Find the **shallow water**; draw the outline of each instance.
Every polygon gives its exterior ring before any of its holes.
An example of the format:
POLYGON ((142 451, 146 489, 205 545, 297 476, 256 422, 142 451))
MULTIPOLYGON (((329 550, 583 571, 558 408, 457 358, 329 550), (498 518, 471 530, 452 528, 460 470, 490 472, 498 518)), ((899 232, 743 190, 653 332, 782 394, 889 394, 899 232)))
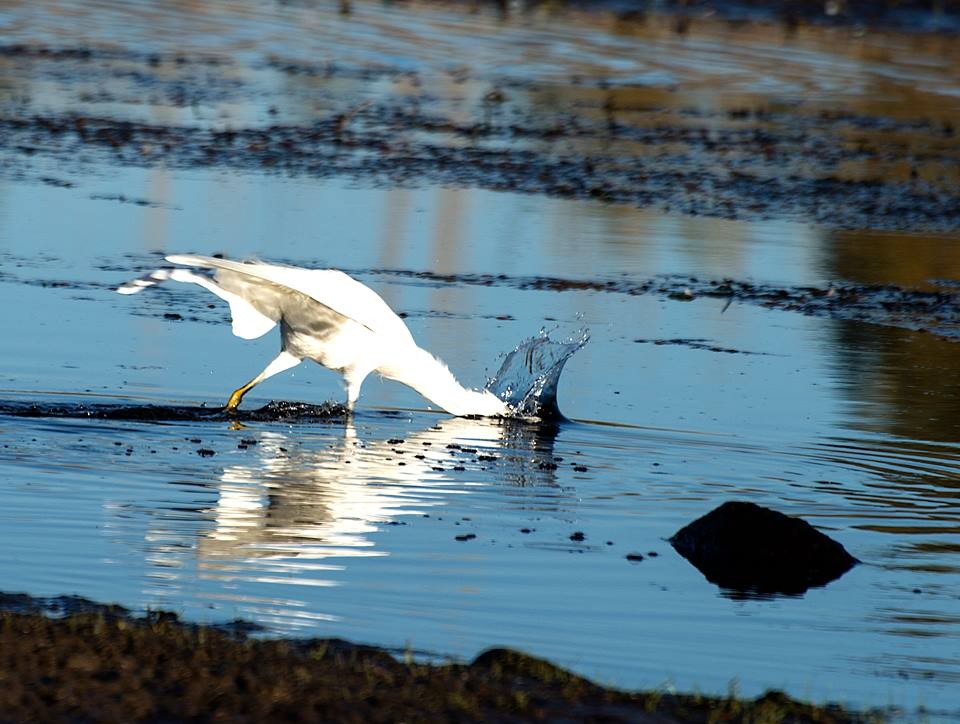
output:
MULTIPOLYGON (((785 285, 889 284, 926 289, 960 278, 955 235, 835 230, 789 220, 720 220, 535 195, 427 185, 416 188, 218 168, 142 168, 89 159, 79 169, 38 155, 20 178, 4 177, 0 209, 0 314, 0 499, 0 571, 4 589, 42 595, 74 593, 135 608, 168 608, 200 622, 247 618, 280 635, 332 635, 434 655, 468 657, 493 644, 519 647, 610 684, 725 692, 732 683, 746 695, 774 686, 796 696, 868 706, 926 707, 943 719, 960 716, 960 508, 960 346, 934 334, 773 309, 733 299, 624 293, 618 284, 677 274, 785 285), (592 341, 568 362, 559 387, 560 410, 571 420, 553 427, 448 418, 401 385, 369 379, 354 419, 271 421, 87 419, 78 410, 89 405, 216 407, 275 354, 274 336, 248 343, 231 336, 225 308, 199 290, 170 284, 129 299, 111 291, 175 251, 222 252, 349 270, 404 314, 419 343, 441 356, 464 382, 480 388, 515 344, 547 327, 567 336, 588 328, 592 341), (865 562, 832 584, 799 597, 746 598, 716 588, 664 542, 684 524, 730 499, 748 500, 808 519, 865 562), (26 404, 57 405, 76 416, 21 417, 11 414, 26 404), (520 282, 532 276, 585 283, 535 288, 520 282), (73 187, 37 182, 40 177, 68 179, 73 187)), ((438 64, 449 49, 438 37, 455 16, 360 8, 361 21, 336 26, 353 35, 354 62, 438 64), (373 33, 367 13, 393 28, 393 34, 373 33)), ((577 55, 564 26, 501 25, 482 16, 474 66, 539 78, 561 78, 577 55), (541 42, 524 59, 497 55, 508 41, 532 32, 541 42)), ((950 69, 921 63, 900 40, 878 41, 888 56, 861 61, 823 55, 828 41, 812 37, 785 48, 758 43, 741 51, 840 71, 855 62, 902 90, 927 77, 938 113, 952 114, 950 69)), ((283 15, 309 13, 299 5, 270 17, 216 17, 218 51, 256 59, 285 48, 302 30, 283 15)), ((94 39, 117 23, 137 37, 124 6, 106 4, 96 26, 85 6, 65 3, 71 13, 10 22, 11 32, 49 43, 69 26, 94 39)), ((257 387, 244 403, 252 409, 272 400, 341 401, 336 375, 306 364, 257 387)), ((748 70, 757 63, 726 53, 723 37, 667 38, 673 72, 702 66, 702 52, 748 70)), ((581 42, 594 44, 590 62, 633 78, 622 36, 594 27, 581 42)), ((793 92, 784 77, 753 78, 747 71, 726 79, 754 99, 787 102, 793 92)), ((232 99, 231 117, 267 121, 265 96, 232 99)), ((817 83, 824 106, 855 91, 797 72, 796 83, 817 83)), ((30 102, 62 102, 61 88, 30 102)), ((117 114, 154 112, 122 103, 117 114)), ((177 14, 153 18, 172 31, 177 14)), ((705 81, 704 104, 720 103, 705 81)), ((309 49, 330 48, 320 33, 309 49)), ((698 97, 687 79, 684 99, 698 97)))
MULTIPOLYGON (((284 635, 333 635, 447 655, 469 656, 492 644, 510 644, 544 655, 610 684, 724 691, 732 680, 748 694, 773 686, 814 699, 956 711, 958 582, 956 483, 960 459, 955 343, 908 331, 809 317, 714 299, 684 301, 592 291, 541 291, 421 280, 384 271, 358 274, 401 310, 421 343, 440 354, 466 382, 479 385, 496 371, 501 354, 542 325, 591 329, 592 341, 569 362, 559 389, 561 410, 574 421, 550 428, 447 418, 400 385, 370 380, 354 422, 222 422, 2 417, 3 573, 7 588, 45 596, 68 592, 136 607, 165 607, 204 622, 246 617, 284 635), (728 499, 750 500, 810 520, 866 562, 833 584, 800 597, 744 601, 711 585, 663 541, 681 526, 728 499), (712 352, 688 340, 703 340, 735 352, 712 352)), ((92 203, 83 192, 30 188, 39 211, 2 219, 8 247, 0 293, 7 308, 31 311, 2 316, 7 361, 1 396, 9 402, 216 405, 273 354, 275 339, 247 343, 230 336, 225 310, 191 289, 172 286, 129 298, 112 293, 112 286, 156 264, 156 257, 130 252, 120 212, 109 271, 110 243, 92 258, 63 225, 92 203), (17 246, 21 223, 46 240, 41 253, 17 246), (44 194, 58 194, 62 218, 42 213, 44 194)), ((496 268, 497 220, 486 208, 511 209, 520 230, 549 226, 565 204, 479 192, 355 190, 277 180, 291 208, 319 198, 387 213, 397 194, 409 198, 424 228, 437 224, 454 192, 466 201, 461 246, 496 268)), ((551 246, 529 232, 515 246, 540 248, 537 267, 511 253, 516 273, 552 272, 590 278, 591 258, 605 259, 594 242, 551 246)), ((249 394, 250 408, 273 398, 316 402, 343 397, 335 375, 307 366, 271 380, 249 394)), ((778 264, 792 245, 733 245, 747 268, 814 280, 830 238, 808 231, 807 263, 778 264)), ((386 253, 399 270, 422 265, 414 231, 392 250, 371 242, 343 250, 344 266, 382 265, 386 253)), ((649 254, 624 233, 622 266, 660 255, 675 264, 669 234, 649 254)), ((643 229, 651 215, 636 211, 633 223, 643 229)), ((230 239, 234 229, 223 223, 216 238, 230 239)), ((622 230, 631 228, 623 209, 616 209, 622 230)), ((131 223, 153 213, 131 208, 131 223)), ((182 184, 217 183, 194 175, 182 184)))

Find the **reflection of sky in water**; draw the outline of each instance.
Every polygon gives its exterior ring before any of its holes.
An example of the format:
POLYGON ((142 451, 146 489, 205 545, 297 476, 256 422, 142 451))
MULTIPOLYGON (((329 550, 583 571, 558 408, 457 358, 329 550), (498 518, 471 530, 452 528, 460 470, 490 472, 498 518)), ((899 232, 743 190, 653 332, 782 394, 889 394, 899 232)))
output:
POLYGON ((575 202, 471 190, 429 189, 418 190, 344 189, 340 184, 318 184, 268 176, 241 176, 222 173, 148 171, 112 168, 98 173, 96 167, 77 177, 82 189, 64 190, 12 184, 3 190, 0 209, 7 238, 34 238, 34 248, 70 258, 92 245, 94 256, 137 251, 228 248, 234 256, 296 257, 358 270, 376 268, 427 270, 436 272, 499 273, 592 278, 629 274, 644 278, 658 273, 705 274, 711 277, 757 278, 776 283, 813 283, 825 281, 822 272, 811 268, 821 231, 790 223, 747 224, 699 218, 675 217, 589 202, 575 202), (144 208, 86 197, 119 193, 160 203, 173 208, 144 208), (597 253, 586 268, 583 257, 586 250, 597 253), (109 227, 103 225, 104 214, 109 214, 109 227))

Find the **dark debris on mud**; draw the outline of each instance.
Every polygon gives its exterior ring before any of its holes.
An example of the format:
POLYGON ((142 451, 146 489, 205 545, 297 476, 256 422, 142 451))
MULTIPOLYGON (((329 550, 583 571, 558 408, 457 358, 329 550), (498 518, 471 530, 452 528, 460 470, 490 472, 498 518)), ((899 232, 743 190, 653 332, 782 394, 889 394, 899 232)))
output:
MULTIPOLYGON (((670 299, 693 301, 699 298, 722 300, 723 304, 750 303, 773 309, 799 312, 805 315, 859 321, 935 334, 948 339, 960 341, 960 292, 953 281, 939 280, 940 291, 927 291, 904 288, 899 286, 839 283, 820 286, 782 286, 729 279, 711 280, 685 276, 661 276, 640 281, 628 279, 600 280, 581 280, 550 277, 522 277, 499 274, 438 274, 427 271, 373 270, 381 274, 413 278, 447 284, 469 284, 555 291, 587 291, 625 294, 635 296, 648 294, 670 299)), ((635 340, 660 344, 679 344, 719 352, 746 352, 719 347, 703 340, 635 340)))
POLYGON ((640 344, 653 344, 657 346, 682 346, 691 349, 730 354, 759 355, 767 355, 772 354, 767 352, 754 352, 724 347, 720 346, 708 339, 696 338, 674 338, 670 339, 635 339, 634 342, 640 344))
POLYGON ((0 401, 0 415, 48 418, 78 418, 154 422, 209 421, 310 423, 344 419, 347 413, 345 406, 337 403, 325 402, 319 405, 287 401, 272 401, 259 408, 228 411, 223 408, 210 408, 202 406, 176 406, 145 404, 48 403, 32 402, 0 401))
POLYGON ((488 649, 471 662, 436 665, 400 662, 385 650, 336 639, 282 640, 252 639, 239 624, 225 630, 181 622, 176 614, 156 610, 138 618, 125 609, 76 598, 33 599, 23 594, 1 594, 0 599, 0 713, 1 721, 356 721, 518 722, 525 721, 591 721, 672 724, 676 722, 860 722, 880 720, 877 714, 856 714, 835 706, 818 707, 798 702, 779 692, 769 692, 754 700, 651 692, 626 692, 605 688, 546 661, 507 649, 488 649))
MULTIPOLYGON (((832 3, 819 0, 661 0, 655 4, 657 13, 670 13, 674 18, 673 28, 679 34, 684 34, 700 19, 721 17, 733 22, 778 22, 790 31, 803 24, 881 28, 900 30, 955 33, 960 31, 960 4, 953 0, 934 2, 927 0, 846 0, 832 3)), ((529 0, 521 5, 524 12, 545 7, 556 9, 560 7, 575 8, 584 7, 594 11, 607 9, 623 21, 642 22, 650 12, 650 4, 618 0, 529 0)), ((486 0, 486 4, 494 6, 504 16, 509 15, 511 6, 503 0, 486 0)), ((474 5, 484 0, 470 0, 470 4, 474 5)))
MULTIPOLYGON (((97 113, 101 105, 86 99, 89 112, 80 114, 69 103, 60 111, 10 107, 0 110, 0 152, 15 160, 0 171, 6 177, 30 180, 22 165, 36 155, 75 168, 90 163, 181 168, 222 168, 320 178, 343 176, 391 186, 450 185, 620 203, 677 213, 736 219, 783 218, 837 228, 918 229, 949 231, 960 229, 960 200, 950 179, 960 160, 954 127, 940 119, 903 120, 845 112, 751 108, 710 111, 697 108, 635 107, 629 100, 631 87, 611 87, 599 80, 570 79, 579 100, 559 110, 539 108, 535 99, 551 89, 523 78, 475 79, 492 87, 479 105, 440 103, 423 87, 418 94, 378 92, 376 101, 357 103, 358 84, 393 82, 421 87, 426 84, 417 72, 380 67, 363 68, 269 58, 262 64, 277 74, 316 77, 325 106, 309 121, 242 127, 161 124, 97 113), (327 88, 330 79, 351 79, 349 98, 327 88), (879 169, 866 177, 848 178, 844 166, 879 169), (514 91, 530 102, 512 102, 514 91)), ((118 60, 108 52, 0 44, 0 54, 59 79, 77 76, 106 88, 120 76, 131 98, 102 98, 102 102, 136 107, 145 92, 159 105, 199 107, 255 99, 258 90, 244 85, 244 68, 227 59, 161 58, 131 53, 118 60)), ((49 178, 45 183, 73 185, 70 180, 49 178)), ((122 201, 139 204, 151 202, 123 197, 122 201)))
MULTIPOLYGON (((571 291, 624 294, 633 296, 648 295, 687 302, 703 299, 719 300, 726 307, 734 303, 754 304, 771 309, 797 312, 809 316, 864 322, 932 334, 949 340, 960 341, 960 281, 948 279, 932 280, 935 290, 922 290, 887 284, 830 283, 818 286, 808 285, 785 286, 730 279, 708 279, 679 275, 662 275, 646 279, 574 279, 557 277, 496 274, 442 274, 434 272, 384 268, 380 269, 343 269, 357 276, 374 275, 397 278, 438 285, 470 285, 564 292, 571 291)), ((220 308, 206 305, 192 310, 196 313, 187 316, 170 312, 168 303, 159 301, 133 313, 172 321, 187 321, 222 324, 227 320, 220 308)), ((112 290, 114 284, 66 281, 61 279, 30 278, 0 271, 0 282, 82 290, 112 290)), ((636 339, 637 343, 670 344, 722 353, 763 354, 767 352, 732 349, 707 340, 677 339, 636 339)), ((262 413, 267 420, 283 416, 328 417, 326 409, 300 411, 267 407, 262 413)), ((103 265, 101 269, 133 276, 146 264, 142 257, 134 257, 128 263, 103 265)), ((215 416, 221 412, 215 408, 184 408, 181 414, 176 408, 164 408, 167 415, 200 415, 215 416)), ((310 261, 277 259, 281 262, 310 266, 310 261)), ((102 412, 98 406, 92 406, 89 416, 96 416, 102 412)), ((429 316, 446 316, 438 312, 425 312, 429 316)), ((123 415, 122 407, 109 414, 123 415)), ((323 267, 320 260, 313 265, 323 267)), ((342 409, 331 413, 344 414, 342 409)), ((245 411, 238 414, 259 414, 245 411)), ((401 316, 411 316, 401 310, 401 316)))
MULTIPOLYGON (((960 229, 960 199, 949 189, 917 179, 846 179, 831 170, 847 160, 885 165, 898 159, 878 143, 834 144, 833 135, 842 133, 847 123, 828 118, 807 131, 714 130, 714 119, 704 119, 704 126, 639 128, 617 122, 591 127, 574 118, 544 127, 534 122, 460 125, 400 109, 378 106, 361 111, 357 130, 346 130, 340 113, 305 125, 219 130, 149 124, 70 115, 23 118, 0 117, 0 150, 24 149, 72 164, 77 159, 140 166, 162 164, 177 168, 217 167, 323 178, 346 176, 395 186, 449 185, 628 204, 677 213, 735 219, 787 218, 836 228, 919 229, 946 231, 960 229), (627 142, 641 145, 646 151, 635 155, 602 153, 598 147, 627 142), (545 150, 529 150, 509 143, 532 139, 547 143, 545 150), (818 175, 782 170, 812 164, 822 169, 818 175), (570 150, 572 140, 598 149, 570 150), (442 136, 453 136, 466 143, 448 143, 442 136), (744 155, 764 161, 743 162, 744 155)), ((944 150, 941 162, 958 163, 956 150, 944 150)))

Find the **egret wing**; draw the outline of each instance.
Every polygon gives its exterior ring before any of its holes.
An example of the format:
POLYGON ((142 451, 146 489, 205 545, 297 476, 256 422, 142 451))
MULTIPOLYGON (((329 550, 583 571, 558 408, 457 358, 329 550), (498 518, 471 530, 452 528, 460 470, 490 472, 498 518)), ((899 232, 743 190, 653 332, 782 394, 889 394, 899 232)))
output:
POLYGON ((134 294, 168 280, 195 284, 204 288, 226 301, 230 306, 233 332, 236 336, 246 339, 253 339, 264 335, 277 324, 281 317, 277 303, 263 304, 263 294, 252 297, 244 295, 242 280, 250 278, 237 275, 231 275, 242 281, 228 288, 205 276, 186 269, 158 269, 140 278, 132 280, 118 287, 116 291, 123 294, 134 294))
POLYGON ((173 255, 165 258, 172 263, 221 270, 262 280, 281 287, 285 287, 305 295, 343 316, 351 319, 378 334, 406 341, 413 339, 405 324, 376 292, 343 272, 331 269, 318 270, 253 262, 240 262, 212 257, 192 255, 173 255))
POLYGON ((255 339, 264 335, 276 325, 277 321, 266 316, 241 298, 232 295, 233 298, 227 298, 230 307, 232 322, 232 330, 235 336, 245 339, 255 339))

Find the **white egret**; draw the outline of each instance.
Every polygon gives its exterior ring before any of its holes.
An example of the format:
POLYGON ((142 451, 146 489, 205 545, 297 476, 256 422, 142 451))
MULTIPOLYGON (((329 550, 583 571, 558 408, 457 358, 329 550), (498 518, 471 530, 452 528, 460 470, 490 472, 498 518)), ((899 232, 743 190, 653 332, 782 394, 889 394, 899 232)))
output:
POLYGON ((508 415, 510 406, 489 391, 463 388, 443 362, 417 345, 406 325, 376 292, 343 272, 331 269, 310 269, 257 262, 240 262, 214 257, 175 254, 165 259, 175 265, 212 270, 212 275, 183 268, 161 269, 120 286, 116 291, 130 295, 167 280, 198 284, 226 301, 231 309, 233 334, 245 339, 259 338, 279 323, 282 349, 261 373, 231 393, 225 408, 228 412, 237 408, 248 390, 270 377, 310 359, 341 374, 346 382, 348 410, 353 410, 365 378, 372 372, 405 384, 453 415, 508 415))

